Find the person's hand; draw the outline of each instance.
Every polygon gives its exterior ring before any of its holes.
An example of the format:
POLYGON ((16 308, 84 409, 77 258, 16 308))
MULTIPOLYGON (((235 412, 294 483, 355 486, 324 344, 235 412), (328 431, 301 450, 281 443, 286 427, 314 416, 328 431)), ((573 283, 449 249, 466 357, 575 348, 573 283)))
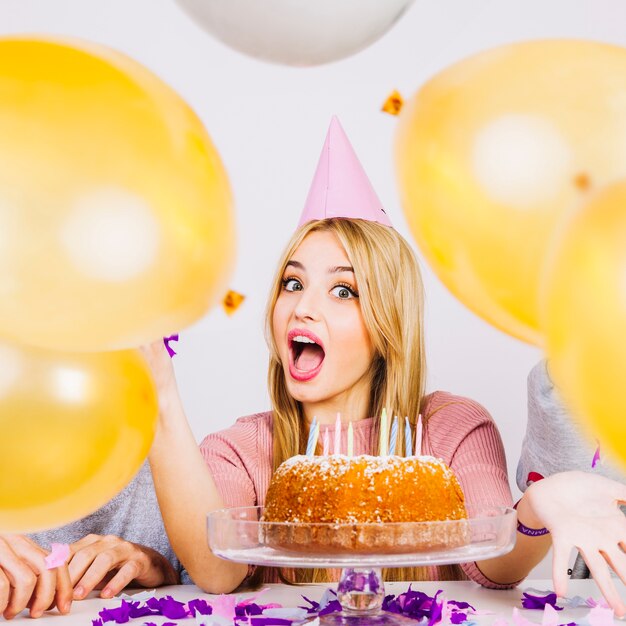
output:
POLYGON ((175 377, 172 361, 165 347, 163 340, 158 340, 143 346, 139 350, 149 365, 157 391, 159 400, 160 418, 165 419, 173 410, 177 410, 181 405, 181 401, 175 377))
POLYGON ((626 612, 626 606, 621 599, 611 578, 609 566, 626 584, 626 517, 619 507, 619 503, 626 503, 626 486, 598 475, 584 472, 574 471, 556 474, 531 485, 525 494, 535 515, 551 533, 553 548, 553 579, 557 596, 565 596, 567 588, 567 569, 572 548, 577 548, 583 557, 596 583, 617 616, 623 616, 626 612))
POLYGON ((169 390, 176 385, 175 380, 174 370, 171 359, 164 344, 164 340, 157 340, 151 343, 142 346, 138 349, 147 361, 153 376, 158 391, 160 395, 164 392, 169 390))
POLYGON ((23 610, 29 608, 31 617, 39 617, 47 610, 56 606, 63 615, 69 613, 72 601, 72 587, 67 565, 48 570, 45 563, 45 558, 49 553, 27 537, 19 535, 1 535, 0 540, 0 611, 5 619, 11 619, 23 610))
POLYGON ((105 536, 91 534, 71 545, 71 556, 69 564, 69 573, 74 590, 73 597, 77 600, 85 598, 93 589, 101 588, 101 598, 110 598, 117 594, 132 582, 143 587, 154 587, 166 584, 178 584, 178 576, 169 561, 153 549, 126 541, 118 537, 109 535, 105 536))

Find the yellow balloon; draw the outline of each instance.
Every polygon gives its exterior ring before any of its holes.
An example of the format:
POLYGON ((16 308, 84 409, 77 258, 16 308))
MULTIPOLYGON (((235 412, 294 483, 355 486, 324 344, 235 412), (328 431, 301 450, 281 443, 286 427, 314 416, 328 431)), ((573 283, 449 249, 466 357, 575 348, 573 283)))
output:
POLYGON ((564 216, 583 204, 595 190, 626 175, 626 48, 590 42, 558 40, 529 42, 505 46, 471 57, 447 69, 425 84, 403 109, 396 137, 398 179, 405 213, 418 244, 440 279, 465 305, 498 328, 530 343, 541 343, 538 290, 539 277, 554 229, 564 216))
POLYGON ((0 330, 1 334, 19 343, 64 350, 108 350, 135 346, 174 332, 198 319, 224 291, 234 256, 234 223, 228 179, 219 157, 199 118, 171 88, 137 62, 103 46, 77 41, 0 38, 0 330))
POLYGON ((568 405, 582 422, 590 437, 598 439, 602 447, 626 464, 626 289, 626 180, 606 189, 573 218, 555 244, 554 257, 547 268, 544 287, 546 348, 552 375, 568 405))
POLYGON ((146 363, 137 351, 98 353, 55 353, 3 343, 0 347, 0 532, 27 532, 58 526, 90 513, 111 499, 135 474, 149 450, 156 426, 157 406, 156 392, 146 363))

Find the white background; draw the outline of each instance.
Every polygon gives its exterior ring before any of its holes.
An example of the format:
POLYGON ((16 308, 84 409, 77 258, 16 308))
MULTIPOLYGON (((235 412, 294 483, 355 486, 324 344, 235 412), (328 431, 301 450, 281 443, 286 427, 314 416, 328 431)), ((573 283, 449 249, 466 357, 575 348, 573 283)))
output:
MULTIPOLYGON (((187 412, 197 438, 229 425, 239 416, 269 408, 266 389, 267 352, 262 329, 265 300, 280 251, 296 225, 314 171, 331 115, 338 114, 396 229, 410 238, 399 204, 391 149, 397 118, 379 112, 382 103, 394 88, 408 98, 428 77, 461 58, 502 43, 548 37, 577 37, 625 45, 626 5, 622 0, 419 0, 385 37, 358 55, 323 67, 299 69, 273 65, 248 58, 223 46, 201 30, 173 0, 0 0, 0 34, 18 33, 71 35, 113 46, 138 60, 177 90, 203 119, 226 165, 235 194, 238 231, 238 261, 229 286, 246 295, 246 302, 231 319, 217 309, 182 334, 175 366, 187 412)), ((443 389, 474 398, 488 408, 498 424, 505 444, 513 490, 515 470, 526 422, 526 375, 541 353, 493 329, 456 302, 423 263, 427 303, 426 326, 429 390, 443 389)), ((534 577, 549 577, 550 570, 544 562, 534 577)))

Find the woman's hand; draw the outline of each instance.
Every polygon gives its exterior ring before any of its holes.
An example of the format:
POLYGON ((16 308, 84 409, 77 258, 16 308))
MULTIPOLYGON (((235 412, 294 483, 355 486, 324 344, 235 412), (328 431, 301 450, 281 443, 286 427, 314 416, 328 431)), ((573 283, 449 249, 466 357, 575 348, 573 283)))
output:
POLYGON ((49 553, 27 537, 18 535, 1 535, 0 540, 0 610, 5 619, 11 619, 23 610, 29 608, 31 617, 39 617, 47 610, 56 605, 62 614, 69 613, 72 600, 72 588, 67 565, 48 570, 44 559, 49 553))
POLYGON ((626 518, 619 507, 619 503, 626 503, 626 486, 598 475, 584 472, 573 471, 556 474, 535 483, 529 487, 525 494, 534 514, 551 533, 553 548, 553 579, 557 595, 565 596, 567 588, 567 571, 572 548, 577 548, 581 553, 597 585, 618 617, 626 614, 626 606, 620 597, 611 578, 609 567, 613 569, 622 581, 626 584, 626 518))
POLYGON ((70 546, 72 555, 69 564, 69 573, 74 590, 74 599, 84 599, 93 589, 102 588, 101 598, 110 598, 117 594, 132 582, 144 587, 154 587, 166 584, 178 584, 179 577, 167 559, 151 548, 129 542, 111 535, 103 536, 90 534, 70 546))
POLYGON ((182 407, 175 376, 174 370, 171 359, 165 347, 163 340, 157 340, 140 348, 140 352, 146 360, 150 368, 157 391, 159 400, 160 419, 167 419, 168 415, 182 407))

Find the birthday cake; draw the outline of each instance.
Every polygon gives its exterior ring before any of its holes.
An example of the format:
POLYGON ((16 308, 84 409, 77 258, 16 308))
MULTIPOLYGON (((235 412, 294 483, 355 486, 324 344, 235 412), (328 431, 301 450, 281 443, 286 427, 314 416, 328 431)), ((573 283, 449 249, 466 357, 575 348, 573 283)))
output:
POLYGON ((416 522, 441 522, 467 519, 463 492, 454 474, 443 461, 427 456, 332 456, 296 456, 284 462, 276 471, 268 489, 263 517, 266 542, 282 547, 315 552, 339 551, 358 552, 384 551, 401 553, 456 547, 467 542, 468 531, 465 523, 435 524, 410 524, 416 522))

